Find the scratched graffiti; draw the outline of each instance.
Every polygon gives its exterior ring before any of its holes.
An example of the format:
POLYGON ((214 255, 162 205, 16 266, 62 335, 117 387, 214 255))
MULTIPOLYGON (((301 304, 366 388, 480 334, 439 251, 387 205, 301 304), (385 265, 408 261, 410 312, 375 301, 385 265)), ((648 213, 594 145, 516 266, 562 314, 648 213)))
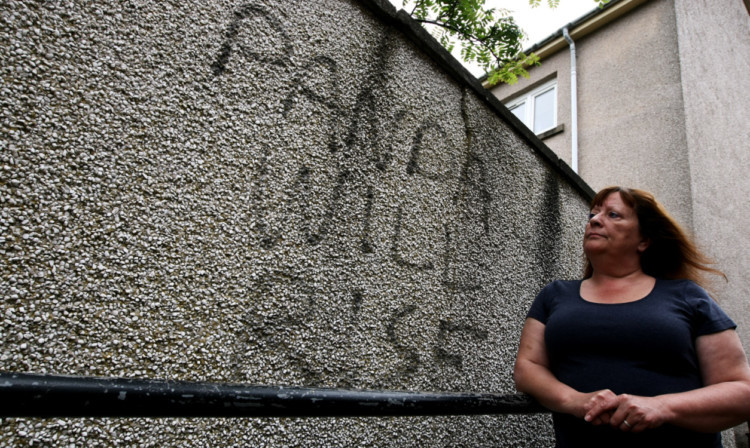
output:
POLYGON ((435 348, 435 357, 439 360, 456 368, 461 369, 463 365, 463 355, 450 352, 447 348, 452 338, 457 337, 468 337, 480 340, 486 340, 488 337, 488 331, 469 325, 461 324, 457 324, 449 321, 441 320, 439 325, 438 342, 435 348))
POLYGON ((227 64, 231 57, 239 55, 257 62, 284 66, 293 54, 293 47, 291 39, 282 24, 275 15, 269 12, 265 7, 253 4, 246 4, 235 11, 231 22, 227 30, 218 56, 211 66, 212 71, 215 76, 221 76, 226 70, 227 64), (261 29, 265 28, 267 32, 254 34, 251 39, 245 40, 242 35, 245 29, 258 29, 257 27, 243 26, 243 22, 250 20, 263 22, 261 29), (274 41, 275 37, 280 39, 274 41), (266 51, 257 50, 262 49, 266 51))
MULTIPOLYGON (((44 2, 21 0, 1 5, 8 26, 1 30, 5 101, 0 158, 0 248, 3 252, 3 369, 10 371, 63 372, 82 375, 369 389, 512 391, 511 353, 528 284, 565 268, 572 243, 548 239, 561 231, 569 232, 570 193, 554 175, 545 180, 546 163, 473 87, 456 78, 411 29, 381 13, 388 2, 245 0, 197 2, 140 2, 136 1, 44 2), (563 217, 540 228, 542 216, 559 214, 563 217)), ((498 431, 495 417, 452 419, 369 419, 229 421, 177 422, 163 435, 148 422, 77 421, 63 428, 19 420, 4 423, 3 445, 60 440, 69 445, 88 432, 93 445, 128 439, 139 445, 202 444, 381 446, 415 443, 502 445, 519 424, 498 431)))
MULTIPOLYGON (((289 87, 280 105, 285 133, 289 137, 284 150, 296 152, 293 159, 264 146, 259 151, 259 164, 255 174, 256 185, 250 197, 261 248, 272 251, 289 239, 311 247, 336 244, 336 232, 347 226, 358 232, 357 251, 368 256, 380 256, 409 271, 435 274, 448 295, 481 290, 483 280, 475 274, 485 267, 474 262, 467 247, 479 244, 489 233, 493 197, 485 186, 489 183, 485 161, 472 148, 472 132, 467 122, 467 91, 462 92, 460 116, 464 118, 465 136, 449 136, 441 122, 431 117, 414 117, 400 106, 389 80, 394 43, 385 35, 376 46, 366 80, 359 87, 353 106, 345 106, 340 87, 342 82, 339 63, 328 55, 296 55, 292 38, 274 12, 259 5, 247 4, 234 11, 210 71, 217 79, 227 74, 238 61, 285 68, 291 72, 289 87), (377 193, 379 176, 393 175, 405 181, 395 208, 380 203, 395 199, 377 193), (383 212, 392 214, 384 221, 392 223, 388 230, 372 225, 383 212), (409 136, 400 146, 389 137, 396 132, 409 136)), ((310 359, 315 350, 305 348, 312 342, 297 337, 325 313, 342 313, 355 320, 369 297, 361 288, 345 292, 340 304, 332 305, 309 272, 265 276, 259 283, 260 293, 272 295, 278 287, 300 291, 294 300, 261 319, 251 311, 244 319, 249 329, 247 343, 264 344, 269 351, 286 353, 308 384, 321 384, 325 375, 320 362, 310 359)), ((426 361, 461 370, 462 356, 449 351, 448 340, 458 335, 484 341, 487 337, 486 330, 439 320, 436 346, 432 348, 432 359, 425 359, 408 341, 404 341, 396 329, 419 309, 414 303, 397 308, 385 321, 385 337, 400 360, 397 376, 409 377, 426 361)), ((345 327, 325 330, 328 339, 346 344, 345 327)))

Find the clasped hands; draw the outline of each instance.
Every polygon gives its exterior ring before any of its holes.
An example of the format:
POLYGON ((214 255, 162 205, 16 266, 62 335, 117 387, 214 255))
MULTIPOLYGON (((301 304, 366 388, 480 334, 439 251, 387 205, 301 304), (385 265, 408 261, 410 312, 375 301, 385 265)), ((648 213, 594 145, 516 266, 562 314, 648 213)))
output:
POLYGON ((657 397, 644 397, 625 394, 617 395, 609 390, 602 390, 596 392, 585 394, 582 407, 584 420, 594 425, 603 425, 607 424, 626 432, 640 432, 646 429, 658 427, 665 422, 667 413, 661 400, 657 397))

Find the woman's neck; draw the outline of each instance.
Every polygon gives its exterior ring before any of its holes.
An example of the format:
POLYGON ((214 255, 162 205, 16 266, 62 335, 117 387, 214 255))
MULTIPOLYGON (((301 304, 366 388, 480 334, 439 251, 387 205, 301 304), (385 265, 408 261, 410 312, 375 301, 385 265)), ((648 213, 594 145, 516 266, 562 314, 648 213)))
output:
POLYGON ((644 276, 651 277, 643 272, 640 266, 626 267, 628 266, 621 266, 615 269, 610 269, 594 268, 590 279, 593 279, 597 283, 604 283, 622 281, 629 282, 640 278, 644 276))
POLYGON ((631 278, 643 274, 639 255, 635 254, 621 255, 615 255, 608 253, 596 253, 592 254, 588 253, 586 255, 592 268, 594 275, 601 275, 608 278, 631 278))
POLYGON ((619 272, 614 275, 611 273, 594 271, 592 276, 582 282, 580 294, 586 300, 603 303, 621 303, 639 300, 647 296, 651 291, 655 284, 655 278, 644 273, 640 268, 629 272, 619 272))

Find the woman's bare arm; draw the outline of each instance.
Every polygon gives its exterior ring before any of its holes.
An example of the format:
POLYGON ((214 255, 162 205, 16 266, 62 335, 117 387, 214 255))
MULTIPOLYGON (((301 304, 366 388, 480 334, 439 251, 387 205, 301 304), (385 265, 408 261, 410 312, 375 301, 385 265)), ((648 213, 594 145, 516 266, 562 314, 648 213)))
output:
POLYGON ((604 397, 615 397, 611 391, 601 391, 593 393, 581 393, 559 381, 551 372, 549 368, 549 361, 544 340, 545 325, 532 318, 527 318, 522 333, 514 371, 514 378, 518 391, 531 395, 541 404, 552 411, 567 413, 583 418, 587 410, 604 397))

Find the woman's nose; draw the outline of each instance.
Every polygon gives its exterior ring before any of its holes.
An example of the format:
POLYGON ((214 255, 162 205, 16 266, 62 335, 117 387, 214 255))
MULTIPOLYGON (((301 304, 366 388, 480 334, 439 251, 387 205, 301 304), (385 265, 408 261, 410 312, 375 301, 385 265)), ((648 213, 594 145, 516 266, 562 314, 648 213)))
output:
POLYGON ((600 214, 593 214, 593 212, 590 216, 589 220, 589 224, 594 225, 601 225, 600 218, 600 214))

